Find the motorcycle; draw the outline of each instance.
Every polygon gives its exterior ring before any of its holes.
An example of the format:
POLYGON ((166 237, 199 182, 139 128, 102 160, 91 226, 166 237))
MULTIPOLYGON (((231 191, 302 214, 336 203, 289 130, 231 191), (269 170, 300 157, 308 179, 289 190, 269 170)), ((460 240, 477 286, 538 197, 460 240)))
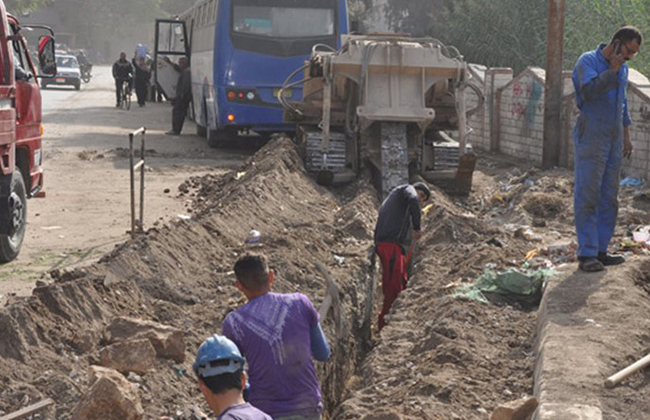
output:
POLYGON ((88 65, 80 67, 80 76, 83 81, 83 82, 88 83, 90 80, 92 76, 91 72, 92 68, 91 64, 88 65))

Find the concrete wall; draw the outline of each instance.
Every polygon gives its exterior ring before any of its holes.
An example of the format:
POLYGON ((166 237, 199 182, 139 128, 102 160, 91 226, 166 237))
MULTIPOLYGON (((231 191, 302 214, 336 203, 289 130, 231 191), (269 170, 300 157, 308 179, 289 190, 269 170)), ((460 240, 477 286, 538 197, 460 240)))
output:
POLYGON ((499 125, 498 136, 499 151, 509 155, 532 161, 537 164, 541 164, 542 160, 543 119, 544 107, 544 80, 536 69, 527 69, 502 88, 496 92, 500 106, 498 110, 499 125))
MULTIPOLYGON (((535 165, 542 165, 545 71, 539 68, 529 68, 514 77, 511 69, 498 68, 488 69, 480 66, 470 65, 470 73, 474 83, 479 86, 485 96, 485 102, 481 110, 467 121, 473 131, 469 141, 473 147, 498 152, 521 159, 535 165)), ((630 132, 634 148, 631 159, 624 159, 622 172, 624 176, 633 176, 650 180, 650 81, 643 75, 631 69, 628 93, 628 105, 633 122, 630 132)), ((569 168, 573 167, 573 129, 579 112, 576 106, 574 90, 571 81, 571 71, 563 73, 564 81, 562 107, 562 138, 560 142, 560 165, 569 168)), ((468 108, 478 101, 473 93, 468 96, 468 108)))

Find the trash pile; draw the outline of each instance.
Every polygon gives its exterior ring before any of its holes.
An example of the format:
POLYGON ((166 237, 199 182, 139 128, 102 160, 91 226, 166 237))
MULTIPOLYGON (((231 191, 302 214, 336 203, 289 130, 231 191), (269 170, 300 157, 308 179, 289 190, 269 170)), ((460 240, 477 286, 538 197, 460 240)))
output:
POLYGON ((551 270, 547 269, 529 270, 525 273, 515 269, 499 272, 488 269, 469 286, 465 285, 457 287, 453 296, 457 298, 468 298, 483 303, 510 304, 529 309, 535 308, 541 300, 548 278, 555 273, 551 270))

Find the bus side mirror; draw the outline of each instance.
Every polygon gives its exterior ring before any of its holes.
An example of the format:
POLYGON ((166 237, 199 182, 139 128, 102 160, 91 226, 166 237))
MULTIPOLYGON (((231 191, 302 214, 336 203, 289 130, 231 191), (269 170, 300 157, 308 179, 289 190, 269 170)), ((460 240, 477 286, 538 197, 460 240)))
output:
POLYGON ((49 35, 46 35, 39 38, 38 49, 39 66, 42 75, 51 76, 56 76, 57 70, 55 55, 55 41, 53 37, 49 35))

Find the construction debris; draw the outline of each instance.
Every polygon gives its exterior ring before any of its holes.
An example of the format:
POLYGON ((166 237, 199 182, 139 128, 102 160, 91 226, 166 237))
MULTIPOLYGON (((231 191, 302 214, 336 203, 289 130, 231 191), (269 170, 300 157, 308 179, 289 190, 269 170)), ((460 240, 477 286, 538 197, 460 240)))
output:
POLYGON ((141 420, 144 413, 136 387, 115 370, 93 366, 89 370, 89 375, 91 379, 91 385, 87 392, 82 396, 72 413, 71 420, 141 420))
POLYGON ((100 351, 101 364, 105 367, 114 369, 124 374, 132 372, 142 375, 146 373, 154 367, 156 353, 154 348, 148 339, 135 339, 121 341, 103 348, 100 351))
POLYGON ((153 346, 157 357, 171 359, 179 363, 185 361, 185 344, 183 331, 177 328, 175 328, 155 322, 123 317, 118 317, 105 329, 105 338, 108 343, 113 343, 128 339, 148 339, 153 346))

